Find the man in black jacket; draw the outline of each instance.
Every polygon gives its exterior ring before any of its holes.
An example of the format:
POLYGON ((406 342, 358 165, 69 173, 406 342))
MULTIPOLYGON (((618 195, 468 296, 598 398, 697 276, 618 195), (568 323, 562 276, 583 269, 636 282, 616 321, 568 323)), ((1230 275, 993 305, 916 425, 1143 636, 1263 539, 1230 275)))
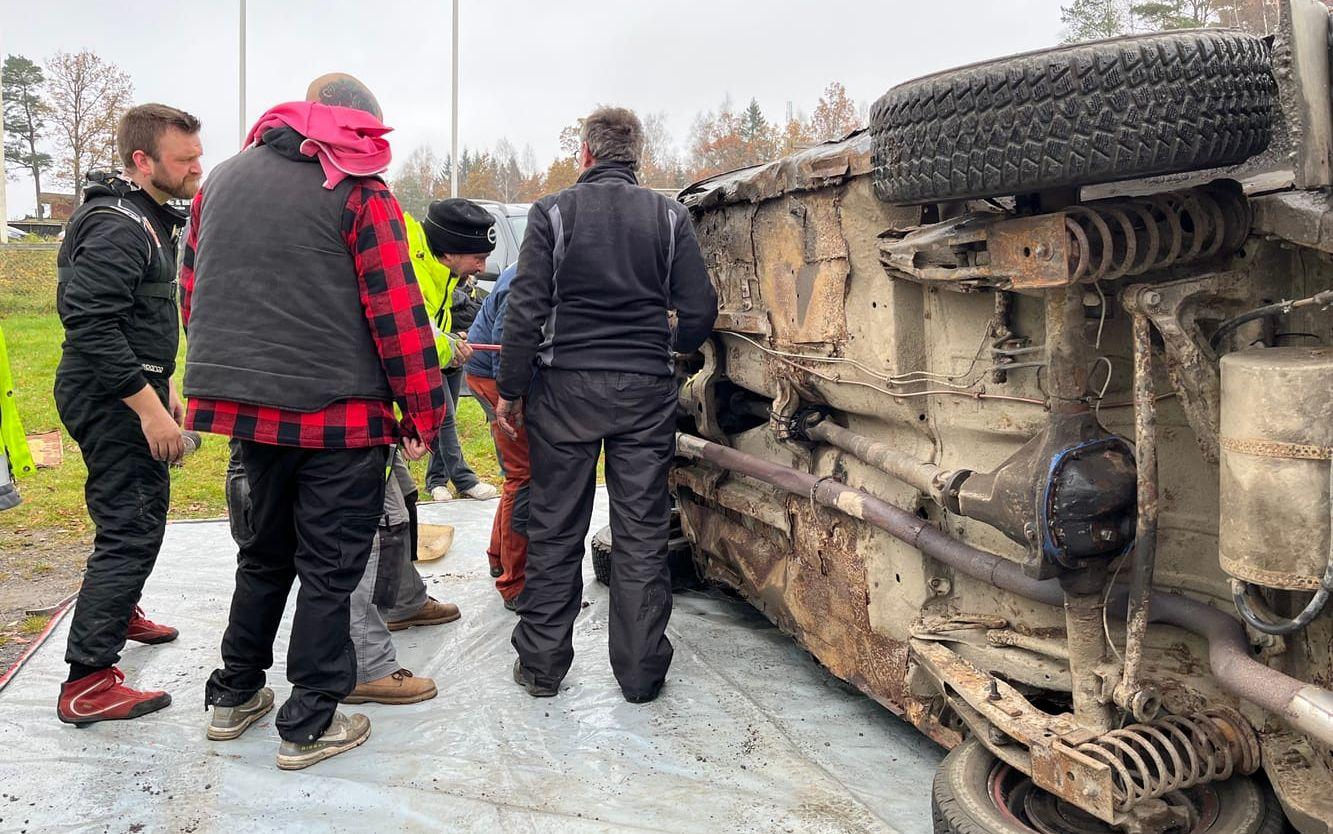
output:
POLYGON ((584 120, 579 160, 584 170, 576 184, 532 206, 504 323, 498 387, 497 426, 512 436, 517 421, 527 419, 532 473, 526 586, 517 603, 521 619, 511 640, 518 653, 513 677, 534 696, 554 696, 573 659, 572 628, 581 603, 583 549, 592 510, 598 454, 604 449, 613 538, 609 639, 611 664, 626 699, 639 704, 657 697, 673 655, 665 631, 672 604, 667 556, 670 510, 666 479, 672 458, 677 391, 673 379, 673 351, 694 352, 710 334, 718 303, 685 207, 637 184, 635 173, 643 143, 642 125, 630 110, 601 107, 584 120))
POLYGON ((58 258, 57 308, 66 333, 53 393, 61 420, 81 450, 87 469, 86 504, 97 531, 70 628, 66 656, 71 670, 57 706, 60 720, 75 724, 137 717, 170 704, 167 693, 129 689, 115 665, 127 639, 157 644, 175 639, 177 630, 148 621, 137 603, 163 540, 169 499, 168 465, 184 454, 183 407, 172 382, 180 330, 176 293, 177 239, 186 217, 166 204, 170 198, 189 199, 197 192, 202 174, 198 120, 188 113, 159 104, 146 104, 130 109, 118 125, 117 143, 125 171, 114 175, 89 174, 83 205, 72 216, 58 258))

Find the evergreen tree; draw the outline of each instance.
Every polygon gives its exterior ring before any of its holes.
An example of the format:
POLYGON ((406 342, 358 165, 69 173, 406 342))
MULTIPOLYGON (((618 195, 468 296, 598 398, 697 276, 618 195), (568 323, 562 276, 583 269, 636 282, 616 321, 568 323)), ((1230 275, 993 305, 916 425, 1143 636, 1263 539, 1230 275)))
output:
POLYGON ((51 168, 53 161, 49 154, 38 150, 38 143, 46 133, 51 109, 43 94, 44 76, 40 65, 23 56, 10 55, 4 61, 0 76, 3 80, 4 122, 6 137, 4 151, 6 161, 30 173, 33 179, 37 218, 41 219, 42 173, 51 168))

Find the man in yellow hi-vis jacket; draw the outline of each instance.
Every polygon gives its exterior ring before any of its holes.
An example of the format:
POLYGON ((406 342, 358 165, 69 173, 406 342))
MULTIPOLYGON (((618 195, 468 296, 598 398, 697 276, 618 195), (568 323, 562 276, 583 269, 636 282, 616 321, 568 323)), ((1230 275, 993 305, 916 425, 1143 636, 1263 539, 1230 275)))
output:
POLYGON ((0 331, 0 510, 10 509, 20 503, 21 498, 12 480, 14 476, 30 474, 34 469, 34 464, 28 448, 22 424, 18 414, 13 381, 8 361, 3 331, 0 331))
POLYGON ((464 459, 456 428, 456 415, 462 379, 461 365, 473 354, 463 333, 454 333, 451 312, 452 298, 459 282, 483 271, 487 255, 495 248, 496 234, 493 217, 481 207, 466 199, 446 199, 433 202, 421 222, 405 213, 408 242, 415 274, 428 312, 437 334, 436 345, 452 401, 446 417, 440 428, 427 470, 426 488, 434 500, 450 500, 453 496, 447 484, 452 481, 460 496, 484 500, 498 496, 496 488, 480 480, 464 459))

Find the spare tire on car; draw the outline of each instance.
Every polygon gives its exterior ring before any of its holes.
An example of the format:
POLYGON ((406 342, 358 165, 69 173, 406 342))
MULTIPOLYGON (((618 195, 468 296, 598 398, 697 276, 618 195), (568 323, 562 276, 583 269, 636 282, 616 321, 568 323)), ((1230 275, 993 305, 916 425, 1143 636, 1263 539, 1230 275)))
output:
POLYGON ((1207 29, 1178 31, 1089 42, 1022 54, 934 74, 895 86, 873 105, 870 122, 876 194, 885 202, 907 204, 1021 194, 1237 164, 1268 148, 1277 114, 1277 91, 1266 41, 1232 30, 1207 29))

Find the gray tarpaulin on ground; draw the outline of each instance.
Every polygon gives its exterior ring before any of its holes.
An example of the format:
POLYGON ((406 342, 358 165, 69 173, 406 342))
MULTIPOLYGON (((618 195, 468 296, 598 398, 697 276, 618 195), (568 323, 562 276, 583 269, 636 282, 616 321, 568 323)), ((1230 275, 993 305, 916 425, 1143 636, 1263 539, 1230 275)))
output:
MULTIPOLYGON (((743 603, 717 594, 678 594, 669 632, 677 652, 667 685, 657 702, 637 707, 622 700, 609 668, 606 645, 607 596, 586 568, 585 608, 577 623, 575 663, 557 698, 533 700, 511 681, 513 614, 504 610, 488 576, 484 552, 495 502, 462 501, 422 507, 422 521, 455 524, 458 533, 448 556, 420 567, 434 596, 461 604, 462 620, 396 634, 400 662, 439 683, 439 697, 417 705, 349 707, 370 715, 373 735, 363 747, 302 772, 282 773, 273 765, 278 741, 270 715, 238 741, 217 743, 204 740, 203 682, 215 664, 233 583, 234 551, 225 523, 172 524, 143 601, 151 618, 179 627, 181 638, 165 646, 127 648, 122 665, 129 682, 172 692, 173 706, 140 720, 74 728, 57 722, 55 711, 67 625, 62 624, 0 697, 0 831, 658 831, 929 832, 929 783, 940 752, 905 723, 831 677, 789 639, 743 603)), ((270 683, 284 698, 285 625, 270 683)), ((605 495, 599 494, 594 530, 606 518, 605 495)))

